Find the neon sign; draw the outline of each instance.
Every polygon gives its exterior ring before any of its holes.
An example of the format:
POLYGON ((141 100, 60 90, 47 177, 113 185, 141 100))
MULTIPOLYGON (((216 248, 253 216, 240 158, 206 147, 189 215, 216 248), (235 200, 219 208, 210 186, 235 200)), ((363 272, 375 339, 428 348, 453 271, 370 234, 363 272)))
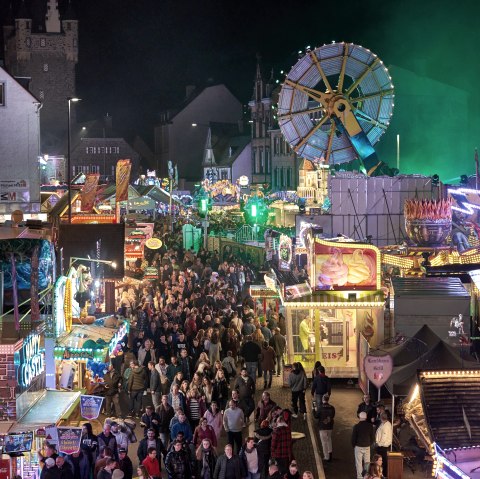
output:
POLYGON ((39 333, 33 333, 26 338, 25 338, 22 346, 20 350, 20 362, 18 372, 18 383, 23 387, 28 387, 36 377, 43 373, 45 369, 44 354, 40 347, 41 337, 39 333))
POLYGON ((453 198, 455 203, 452 206, 452 210, 458 211, 467 215, 473 215, 476 210, 480 210, 480 191, 475 189, 467 188, 448 188, 448 194, 453 198))

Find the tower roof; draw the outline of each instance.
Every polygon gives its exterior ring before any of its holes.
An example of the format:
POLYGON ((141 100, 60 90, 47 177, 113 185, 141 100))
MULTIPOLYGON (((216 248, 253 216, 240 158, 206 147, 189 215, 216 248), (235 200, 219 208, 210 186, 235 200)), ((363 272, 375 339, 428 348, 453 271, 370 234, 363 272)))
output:
POLYGON ((9 7, 6 15, 4 21, 3 25, 6 26, 14 26, 15 22, 14 23, 15 17, 13 11, 12 1, 9 4, 9 7))
POLYGON ((78 18, 75 10, 73 6, 72 5, 71 0, 69 0, 68 3, 66 10, 62 17, 62 21, 65 20, 78 20, 78 18))
POLYGON ((31 19, 31 15, 29 13, 25 3, 25 0, 22 0, 20 7, 16 15, 15 16, 16 19, 31 19))

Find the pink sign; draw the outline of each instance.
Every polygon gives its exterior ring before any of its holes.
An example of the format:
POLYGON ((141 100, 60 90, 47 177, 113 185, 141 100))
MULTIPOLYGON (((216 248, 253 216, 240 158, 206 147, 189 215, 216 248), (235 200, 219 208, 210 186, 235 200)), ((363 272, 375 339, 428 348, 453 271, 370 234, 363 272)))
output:
POLYGON ((387 354, 382 356, 375 356, 369 355, 365 356, 364 361, 364 366, 365 372, 370 382, 374 384, 379 389, 389 378, 392 372, 393 368, 393 360, 391 356, 387 354))

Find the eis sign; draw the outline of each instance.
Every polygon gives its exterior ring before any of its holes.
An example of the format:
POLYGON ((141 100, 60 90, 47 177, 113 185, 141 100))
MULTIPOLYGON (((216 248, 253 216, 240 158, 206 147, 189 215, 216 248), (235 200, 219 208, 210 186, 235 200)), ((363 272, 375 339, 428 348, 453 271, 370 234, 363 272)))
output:
POLYGON ((40 375, 45 370, 44 353, 41 348, 41 336, 37 333, 33 333, 24 339, 23 344, 19 352, 18 365, 18 372, 17 379, 18 383, 21 388, 27 388, 32 383, 33 379, 40 375))

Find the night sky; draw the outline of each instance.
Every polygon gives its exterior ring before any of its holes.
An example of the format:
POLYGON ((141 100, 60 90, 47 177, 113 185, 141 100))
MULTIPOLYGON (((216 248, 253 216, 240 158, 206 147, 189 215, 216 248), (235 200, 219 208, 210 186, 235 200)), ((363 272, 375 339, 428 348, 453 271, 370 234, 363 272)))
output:
MULTIPOLYGON (((80 33, 77 73, 77 94, 83 101, 78 107, 79 120, 88 120, 109 112, 113 117, 114 127, 130 139, 137 131, 150 141, 160 111, 183 99, 186 84, 203 85, 224 82, 245 105, 251 97, 257 52, 261 54, 264 71, 274 68, 275 78, 281 78, 280 70, 289 70, 297 58, 297 51, 331 42, 344 40, 362 45, 377 53, 386 65, 396 65, 468 91, 476 96, 480 67, 478 51, 480 44, 479 22, 480 2, 473 0, 394 0, 295 1, 245 0, 241 2, 226 0, 71 0, 78 14, 80 33)), ((0 0, 2 14, 11 0, 0 0)), ((478 138, 479 128, 474 124, 471 137, 478 138)), ((458 111, 445 120, 453 122, 458 111)), ((473 149, 475 139, 469 138, 473 149)), ((61 9, 66 0, 60 0, 61 9)))

